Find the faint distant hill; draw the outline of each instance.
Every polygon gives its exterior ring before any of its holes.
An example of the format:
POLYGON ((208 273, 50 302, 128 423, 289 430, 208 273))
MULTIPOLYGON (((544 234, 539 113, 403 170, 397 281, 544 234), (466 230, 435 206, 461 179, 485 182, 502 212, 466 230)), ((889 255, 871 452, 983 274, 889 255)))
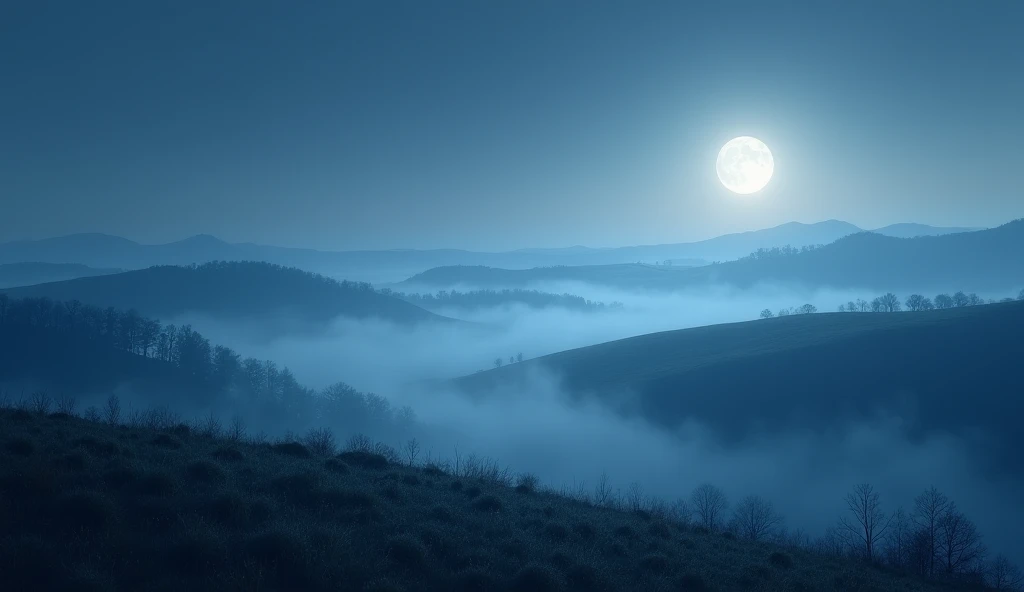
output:
POLYGON ((549 281, 581 281, 627 289, 673 290, 721 285, 747 289, 762 284, 780 284, 806 288, 844 288, 902 292, 913 291, 933 292, 962 290, 1015 296, 1024 283, 1024 221, 1015 221, 993 229, 910 238, 897 238, 862 231, 821 247, 791 254, 769 250, 739 260, 692 268, 678 268, 670 266, 622 265, 540 268, 528 270, 511 270, 480 267, 444 267, 429 270, 402 282, 410 287, 445 288, 454 286, 507 287, 526 287, 549 281))
POLYGON ((147 316, 166 318, 185 313, 207 314, 221 318, 246 318, 282 314, 309 321, 323 322, 340 316, 359 319, 375 317, 403 324, 445 319, 405 301, 376 292, 369 284, 338 281, 298 269, 257 262, 216 262, 197 266, 160 266, 120 273, 3 290, 12 298, 43 297, 64 301, 78 300, 86 304, 125 310, 134 309, 147 316))
POLYGON ((0 264, 0 288, 28 285, 115 273, 121 271, 116 269, 99 269, 77 264, 64 264, 28 262, 20 263, 0 264))
POLYGON ((1024 388, 1024 377, 1018 369, 1024 356, 1024 340, 1009 327, 1024 327, 1024 301, 915 313, 830 313, 793 316, 656 333, 566 351, 459 378, 453 382, 461 390, 483 396, 529 387, 537 374, 555 377, 564 392, 576 398, 594 398, 626 416, 636 415, 671 430, 682 427, 689 417, 707 425, 731 442, 756 434, 787 433, 801 429, 827 430, 851 419, 869 420, 883 413, 902 418, 903 426, 919 435, 940 432, 967 435, 979 428, 1000 453, 999 459, 1024 472, 1024 459, 1016 452, 1024 441, 1019 428, 1024 402, 1018 395, 1024 388))
POLYGON ((938 227, 921 224, 911 223, 897 223, 870 231, 875 233, 898 238, 912 238, 922 236, 937 236, 941 235, 982 230, 982 228, 972 227, 938 227))

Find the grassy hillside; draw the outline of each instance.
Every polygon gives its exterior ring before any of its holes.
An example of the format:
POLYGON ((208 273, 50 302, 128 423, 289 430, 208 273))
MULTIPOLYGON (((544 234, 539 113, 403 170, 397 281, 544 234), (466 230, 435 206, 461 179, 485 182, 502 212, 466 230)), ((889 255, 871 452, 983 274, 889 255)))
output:
POLYGON ((311 321, 326 321, 336 317, 365 318, 374 317, 405 324, 444 319, 412 304, 377 292, 369 284, 341 282, 297 269, 256 262, 217 262, 198 266, 162 266, 97 277, 84 278, 4 290, 11 298, 42 297, 65 301, 78 300, 86 304, 104 307, 111 306, 123 310, 134 309, 145 315, 164 318, 188 312, 208 314, 223 318, 238 317, 261 317, 284 314, 311 321))
POLYGON ((442 591, 667 590, 922 591, 954 589, 854 562, 711 534, 651 515, 605 509, 524 487, 512 488, 503 474, 484 471, 456 476, 433 466, 404 467, 362 446, 334 457, 328 446, 311 449, 295 442, 271 444, 217 437, 216 426, 186 426, 164 416, 147 428, 109 425, 39 410, 0 410, 0 567, 4 590, 265 590, 442 591))
POLYGON ((462 284, 485 287, 520 287, 544 281, 579 281, 630 289, 656 289, 660 290, 699 289, 718 284, 748 289, 761 284, 785 284, 809 288, 845 288, 883 291, 931 293, 962 290, 1014 294, 1024 285, 1024 258, 1017 256, 1024 251, 1024 219, 988 230, 909 238, 898 238, 872 233, 853 234, 819 248, 793 254, 747 258, 718 264, 689 268, 632 264, 511 270, 472 266, 455 266, 432 269, 407 279, 405 284, 444 288, 462 284))
POLYGON ((1022 443, 1018 426, 1024 403, 1016 393, 1024 392, 1024 375, 1017 370, 1024 355, 1019 329, 1024 325, 1024 301, 954 309, 912 313, 837 313, 801 315, 656 333, 563 352, 457 379, 456 385, 469 392, 484 393, 501 386, 526 385, 539 369, 560 378, 564 390, 577 396, 595 395, 625 414, 640 414, 659 426, 677 427, 689 416, 707 423, 728 438, 739 439, 757 430, 782 431, 796 426, 823 429, 849 419, 871 417, 883 408, 904 417, 909 429, 922 433, 938 428, 960 434, 983 426, 1000 462, 1024 474, 1024 460, 1013 451, 1022 443))
POLYGON ((118 269, 99 269, 77 264, 62 264, 29 262, 23 263, 0 264, 0 288, 5 288, 66 280, 84 277, 117 273, 118 269))

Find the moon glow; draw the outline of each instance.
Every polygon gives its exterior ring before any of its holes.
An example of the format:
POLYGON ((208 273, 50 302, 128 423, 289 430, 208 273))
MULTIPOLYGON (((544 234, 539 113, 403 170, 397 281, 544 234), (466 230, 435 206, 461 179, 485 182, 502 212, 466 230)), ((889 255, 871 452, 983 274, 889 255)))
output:
POLYGON ((716 163, 717 175, 724 186, 731 191, 740 194, 750 194, 761 190, 771 179, 774 169, 774 162, 771 152, 765 144, 756 138, 745 136, 741 136, 731 140, 722 147, 718 155, 716 163))

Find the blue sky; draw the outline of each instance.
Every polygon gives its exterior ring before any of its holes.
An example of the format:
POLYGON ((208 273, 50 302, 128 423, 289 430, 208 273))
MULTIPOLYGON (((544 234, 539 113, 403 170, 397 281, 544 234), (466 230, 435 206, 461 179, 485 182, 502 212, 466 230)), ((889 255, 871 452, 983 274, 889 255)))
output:
POLYGON ((839 218, 868 228, 906 220, 941 225, 991 226, 1024 215, 1020 176, 1024 169, 1024 49, 1017 38, 1024 21, 1024 3, 1011 1, 715 2, 244 2, 19 2, 0 9, 0 240, 102 231, 148 242, 163 242, 205 232, 230 240, 335 249, 456 247, 476 249, 678 242, 784 223, 839 218), (713 161, 722 143, 739 134, 760 137, 773 151, 777 168, 771 184, 753 198, 731 195, 716 180, 713 161))

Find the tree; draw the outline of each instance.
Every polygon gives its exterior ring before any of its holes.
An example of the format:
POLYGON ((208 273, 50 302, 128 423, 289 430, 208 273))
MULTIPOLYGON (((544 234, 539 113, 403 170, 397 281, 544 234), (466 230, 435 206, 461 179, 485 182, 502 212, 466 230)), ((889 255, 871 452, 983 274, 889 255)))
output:
POLYGON ((898 508, 892 517, 892 523, 885 537, 886 543, 885 553, 886 559, 891 566, 903 568, 909 565, 914 543, 915 533, 914 525, 907 513, 902 508, 898 508))
POLYGON ((513 364, 516 363, 516 360, 514 356, 510 356, 509 360, 509 364, 513 364))
POLYGON ((1000 554, 993 560, 988 569, 988 580, 991 586, 996 590, 1020 590, 1022 585, 1024 585, 1024 577, 1019 568, 1009 561, 1008 558, 1000 554))
POLYGON ((1020 301, 1024 301, 1024 289, 1022 289, 1019 293, 1017 297, 1017 300, 1020 301))
POLYGON ((753 541, 761 540, 772 534, 781 524, 782 518, 775 510, 772 503, 759 496, 752 495, 743 499, 736 507, 733 514, 733 524, 740 536, 753 541))
POLYGON ((767 308, 762 310, 760 314, 760 318, 764 319, 768 318, 772 318, 775 316, 773 312, 769 309, 768 310, 767 308))
POLYGON ((907 309, 914 312, 921 311, 930 310, 934 308, 930 299, 919 294, 912 294, 906 299, 905 304, 907 309))
POLYGON ((790 310, 787 308, 782 308, 778 311, 777 315, 778 317, 787 316, 790 314, 790 310))
POLYGON ((869 309, 869 303, 862 299, 857 299, 856 304, 858 312, 867 312, 869 309))
POLYGON ((871 485, 865 483, 855 487, 853 492, 849 493, 845 499, 850 515, 841 517, 840 526, 845 532, 852 548, 861 548, 866 559, 872 563, 875 559, 878 542, 883 538, 892 520, 892 516, 887 518, 881 508, 878 494, 871 485))
POLYGON ((494 360, 493 365, 494 363, 495 368, 499 368, 503 365, 504 361, 501 357, 499 357, 494 360))
POLYGON ((901 310, 901 307, 899 299, 896 295, 891 292, 879 297, 882 312, 897 312, 901 310))
POLYGON ((516 361, 518 362, 522 362, 524 358, 522 352, 518 352, 516 356, 516 361))
POLYGON ((968 305, 975 306, 985 304, 985 301, 981 298, 975 293, 968 294, 968 305))
POLYGON ((954 299, 947 294, 942 293, 936 296, 934 300, 934 304, 936 309, 947 309, 955 307, 954 299))
POLYGON ((720 525, 724 513, 728 505, 727 499, 723 491, 710 483, 706 483, 696 487, 691 496, 691 505, 700 525, 710 531, 715 531, 720 525))
POLYGON ((954 307, 965 307, 970 305, 970 299, 964 292, 958 291, 953 295, 952 299, 954 307))
POLYGON ((950 504, 948 498, 932 486, 915 498, 912 519, 921 534, 922 549, 926 563, 924 575, 933 576, 935 572, 935 566, 939 528, 939 524, 942 517, 946 512, 950 504))
POLYGON ((808 303, 801 306, 798 310, 800 314, 811 314, 817 312, 817 308, 812 304, 808 303))
POLYGON ((984 557, 985 548, 981 541, 981 536, 974 523, 970 520, 950 502, 945 512, 940 519, 938 525, 938 538, 936 548, 939 559, 946 574, 951 576, 966 573, 978 565, 984 557))

